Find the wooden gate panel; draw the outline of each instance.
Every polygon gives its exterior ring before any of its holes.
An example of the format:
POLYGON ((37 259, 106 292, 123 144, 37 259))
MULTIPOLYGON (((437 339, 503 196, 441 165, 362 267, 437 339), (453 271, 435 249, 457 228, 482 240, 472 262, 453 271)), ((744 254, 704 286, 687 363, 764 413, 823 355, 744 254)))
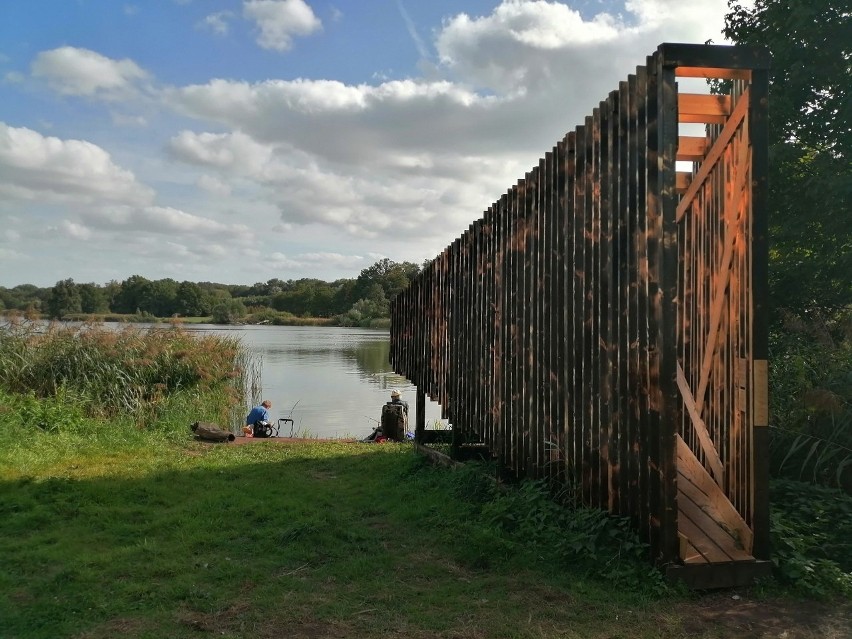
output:
POLYGON ((741 48, 665 44, 621 84, 443 252, 392 303, 392 364, 441 406, 453 427, 454 452, 470 442, 485 445, 501 468, 515 478, 542 478, 572 488, 579 502, 628 516, 651 547, 653 560, 660 565, 707 560, 719 549, 735 562, 751 555, 765 557, 768 547, 765 452, 766 394, 765 262, 766 58, 761 52, 741 48), (678 91, 678 77, 710 77, 731 80, 732 90, 719 96, 678 91), (696 538, 710 512, 722 531, 738 526, 745 546, 713 528, 707 540, 696 538), (704 136, 680 130, 686 123, 705 123, 704 136), (692 171, 678 172, 677 162, 691 162, 692 171), (708 496, 708 480, 721 497, 708 496), (707 509, 695 502, 707 495, 707 509))

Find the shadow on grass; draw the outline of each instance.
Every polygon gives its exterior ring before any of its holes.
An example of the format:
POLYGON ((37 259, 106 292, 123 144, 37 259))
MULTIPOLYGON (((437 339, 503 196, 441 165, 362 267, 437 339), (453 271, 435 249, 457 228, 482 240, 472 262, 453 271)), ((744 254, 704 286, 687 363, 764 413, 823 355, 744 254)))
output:
MULTIPOLYGON (((60 476, 21 479, 0 483, 0 616, 3 638, 197 637, 206 632, 221 637, 621 637, 694 637, 694 628, 686 632, 672 602, 660 602, 539 564, 504 543, 478 519, 477 506, 452 494, 448 470, 426 467, 407 445, 369 445, 320 442, 264 442, 245 446, 193 444, 162 457, 159 466, 133 465, 107 476, 75 478, 81 467, 66 467, 60 476), (481 565, 482 549, 490 552, 493 560, 481 565)), ((724 629, 699 636, 725 637, 724 629)))

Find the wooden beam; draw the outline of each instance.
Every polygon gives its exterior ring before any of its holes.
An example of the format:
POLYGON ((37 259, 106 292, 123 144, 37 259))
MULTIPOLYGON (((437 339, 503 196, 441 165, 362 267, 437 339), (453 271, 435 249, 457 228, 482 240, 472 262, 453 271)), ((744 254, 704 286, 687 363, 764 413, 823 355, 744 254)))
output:
POLYGON ((684 404, 690 417, 693 429, 697 436, 708 463, 713 473, 716 482, 721 487, 724 483, 724 469, 717 450, 696 406, 694 398, 683 371, 678 362, 677 367, 677 382, 684 404))
POLYGON ((676 68, 675 73, 677 77, 689 77, 721 79, 736 79, 749 80, 752 72, 748 69, 736 69, 712 67, 703 67, 681 66, 676 68))
POLYGON ((731 95, 711 95, 683 93, 678 95, 678 121, 682 123, 724 123, 732 110, 731 95))
POLYGON ((706 137, 690 136, 679 136, 678 140, 677 161, 688 161, 699 162, 703 161, 709 147, 709 141, 706 137))
POLYGON ((676 172, 676 190, 680 193, 684 193, 687 191, 692 180, 692 172, 676 172))

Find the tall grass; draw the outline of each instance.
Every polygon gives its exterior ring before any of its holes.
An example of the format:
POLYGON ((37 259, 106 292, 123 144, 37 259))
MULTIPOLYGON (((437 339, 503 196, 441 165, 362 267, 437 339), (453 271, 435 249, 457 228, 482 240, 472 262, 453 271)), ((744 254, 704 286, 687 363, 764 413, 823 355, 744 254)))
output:
POLYGON ((214 388, 226 395, 227 405, 243 397, 247 360, 237 339, 219 336, 195 336, 176 327, 142 330, 130 327, 114 330, 95 324, 72 326, 53 323, 45 325, 18 320, 0 330, 0 387, 12 394, 26 395, 39 399, 62 397, 81 409, 85 417, 108 418, 132 415, 140 425, 149 424, 169 397, 180 391, 206 392, 214 388))
POLYGON ((125 464, 128 459, 149 459, 153 465, 164 450, 189 437, 189 424, 195 421, 214 421, 227 428, 240 424, 253 378, 258 376, 257 364, 235 338, 189 333, 175 327, 144 330, 129 327, 117 331, 95 324, 73 326, 17 320, 0 328, 0 438, 5 443, 0 449, 0 476, 29 476, 42 473, 66 475, 70 467, 85 473, 98 472, 97 465, 125 464), (92 458, 103 459, 93 467, 92 458))

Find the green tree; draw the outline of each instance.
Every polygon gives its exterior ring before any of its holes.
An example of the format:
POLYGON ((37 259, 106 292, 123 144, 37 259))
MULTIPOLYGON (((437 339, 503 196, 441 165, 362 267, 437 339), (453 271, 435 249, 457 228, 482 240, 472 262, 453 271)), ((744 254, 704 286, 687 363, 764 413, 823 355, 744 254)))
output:
POLYGON ((59 281, 51 290, 47 305, 49 317, 59 319, 67 315, 81 312, 81 295, 78 287, 71 278, 59 281))
POLYGON ((208 298, 199 284, 187 281, 183 281, 177 287, 175 304, 176 308, 176 312, 184 316, 194 317, 205 316, 209 314, 211 309, 208 298))
POLYGON ((110 311, 114 312, 118 312, 117 308, 116 301, 122 290, 122 284, 116 280, 112 280, 103 286, 103 293, 110 311))
POLYGON ((751 8, 730 0, 724 33, 734 43, 763 46, 772 53, 769 104, 770 173, 769 177, 770 261, 770 294, 774 307, 783 307, 800 314, 812 310, 834 311, 852 303, 852 225, 849 221, 852 186, 852 62, 852 13, 848 0, 756 0, 751 8))
POLYGON ((109 305, 103 289, 94 283, 78 284, 81 300, 81 308, 83 313, 103 313, 109 311, 109 305))
POLYGON ((179 312, 177 296, 178 283, 171 278, 167 278, 151 282, 144 294, 140 306, 141 310, 152 314, 158 317, 169 317, 179 312))
POLYGON ((238 299, 230 299, 217 303, 212 310, 212 322, 219 324, 231 324, 237 322, 246 315, 246 309, 244 304, 238 299))
POLYGON ((374 284, 378 284, 383 288, 386 298, 390 300, 409 285, 410 281, 419 273, 421 267, 410 262, 397 263, 385 258, 360 272, 355 285, 355 293, 356 299, 367 298, 369 292, 374 284))
POLYGON ((114 303, 114 310, 119 313, 131 314, 144 310, 142 307, 147 298, 150 287, 150 281, 142 276, 138 275, 133 275, 122 282, 120 290, 116 296, 114 303))

